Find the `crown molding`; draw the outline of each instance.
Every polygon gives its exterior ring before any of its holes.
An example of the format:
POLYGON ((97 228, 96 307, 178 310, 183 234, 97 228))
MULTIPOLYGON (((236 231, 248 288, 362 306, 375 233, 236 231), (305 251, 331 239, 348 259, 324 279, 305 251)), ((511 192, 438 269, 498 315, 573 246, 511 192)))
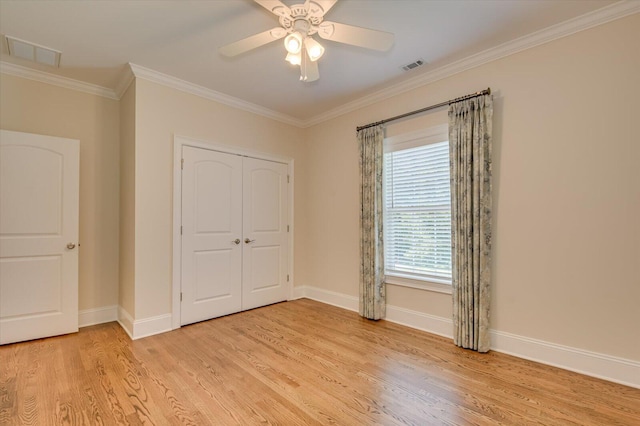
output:
POLYGON ((513 40, 435 69, 426 73, 388 87, 350 102, 304 121, 302 127, 307 128, 401 94, 479 66, 558 39, 640 12, 640 1, 624 0, 605 7, 513 40))
POLYGON ((302 127, 303 121, 295 118, 249 102, 185 81, 132 63, 128 63, 132 72, 135 77, 156 83, 188 93, 208 99, 239 109, 259 115, 297 127, 302 127))
POLYGON ((4 61, 0 61, 0 73, 11 75, 56 86, 68 89, 96 95, 115 100, 120 100, 114 90, 100 86, 65 77, 60 76, 45 72, 10 63, 4 61))
POLYGON ((130 64, 127 64, 124 69, 121 73, 119 78, 116 84, 115 92, 119 99, 121 99, 131 84, 135 80, 135 76, 131 68, 130 64))
POLYGON ((171 76, 131 63, 124 70, 115 89, 111 89, 6 62, 0 60, 0 73, 16 76, 108 98, 119 100, 134 79, 139 78, 218 102, 242 110, 253 113, 300 128, 307 128, 376 103, 479 66, 558 39, 640 12, 640 1, 632 0, 624 0, 619 2, 505 43, 435 69, 415 77, 393 85, 335 108, 306 120, 302 120, 171 76))

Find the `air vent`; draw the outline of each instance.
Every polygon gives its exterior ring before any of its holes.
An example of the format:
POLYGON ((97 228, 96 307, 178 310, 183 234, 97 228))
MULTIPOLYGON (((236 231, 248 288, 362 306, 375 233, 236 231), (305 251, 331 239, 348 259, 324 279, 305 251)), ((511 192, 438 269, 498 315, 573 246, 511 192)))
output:
POLYGON ((402 69, 405 71, 409 71, 416 68, 421 66, 425 64, 425 61, 421 59, 419 59, 415 61, 406 65, 402 66, 402 69))
POLYGON ((5 36, 7 43, 10 56, 12 56, 42 64, 55 67, 59 67, 60 62, 61 52, 54 49, 32 43, 9 36, 5 36))

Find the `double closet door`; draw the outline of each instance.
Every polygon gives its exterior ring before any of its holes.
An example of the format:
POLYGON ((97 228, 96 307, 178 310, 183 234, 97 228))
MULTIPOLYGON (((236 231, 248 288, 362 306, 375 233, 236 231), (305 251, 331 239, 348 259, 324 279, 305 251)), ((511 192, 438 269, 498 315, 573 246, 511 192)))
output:
POLYGON ((288 184, 286 164, 193 147, 183 146, 182 191, 182 254, 181 287, 181 324, 185 325, 286 300, 288 295, 288 184))

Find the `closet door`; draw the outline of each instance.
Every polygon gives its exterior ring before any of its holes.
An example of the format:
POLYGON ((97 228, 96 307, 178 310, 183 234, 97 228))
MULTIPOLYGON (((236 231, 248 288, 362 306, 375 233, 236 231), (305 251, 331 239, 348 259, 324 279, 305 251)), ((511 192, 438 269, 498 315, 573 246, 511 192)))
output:
POLYGON ((242 306, 241 297, 242 251, 244 244, 241 240, 242 236, 242 157, 198 148, 183 147, 182 195, 182 219, 181 324, 183 325, 241 311, 242 306))
POLYGON ((288 197, 287 188, 287 168, 285 164, 250 158, 244 158, 243 171, 243 262, 242 309, 245 310, 286 300, 288 295, 287 272, 288 255, 287 204, 288 197))

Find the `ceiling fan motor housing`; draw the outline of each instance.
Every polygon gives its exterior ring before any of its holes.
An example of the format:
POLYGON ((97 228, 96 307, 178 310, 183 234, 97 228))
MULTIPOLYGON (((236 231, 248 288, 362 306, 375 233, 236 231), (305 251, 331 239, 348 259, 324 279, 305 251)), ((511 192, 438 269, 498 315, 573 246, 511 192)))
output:
POLYGON ((297 32, 307 36, 317 33, 319 24, 323 22, 323 11, 318 5, 313 2, 310 2, 309 10, 305 9, 304 4, 298 4, 290 7, 291 14, 281 14, 279 20, 280 24, 288 33, 297 32))

